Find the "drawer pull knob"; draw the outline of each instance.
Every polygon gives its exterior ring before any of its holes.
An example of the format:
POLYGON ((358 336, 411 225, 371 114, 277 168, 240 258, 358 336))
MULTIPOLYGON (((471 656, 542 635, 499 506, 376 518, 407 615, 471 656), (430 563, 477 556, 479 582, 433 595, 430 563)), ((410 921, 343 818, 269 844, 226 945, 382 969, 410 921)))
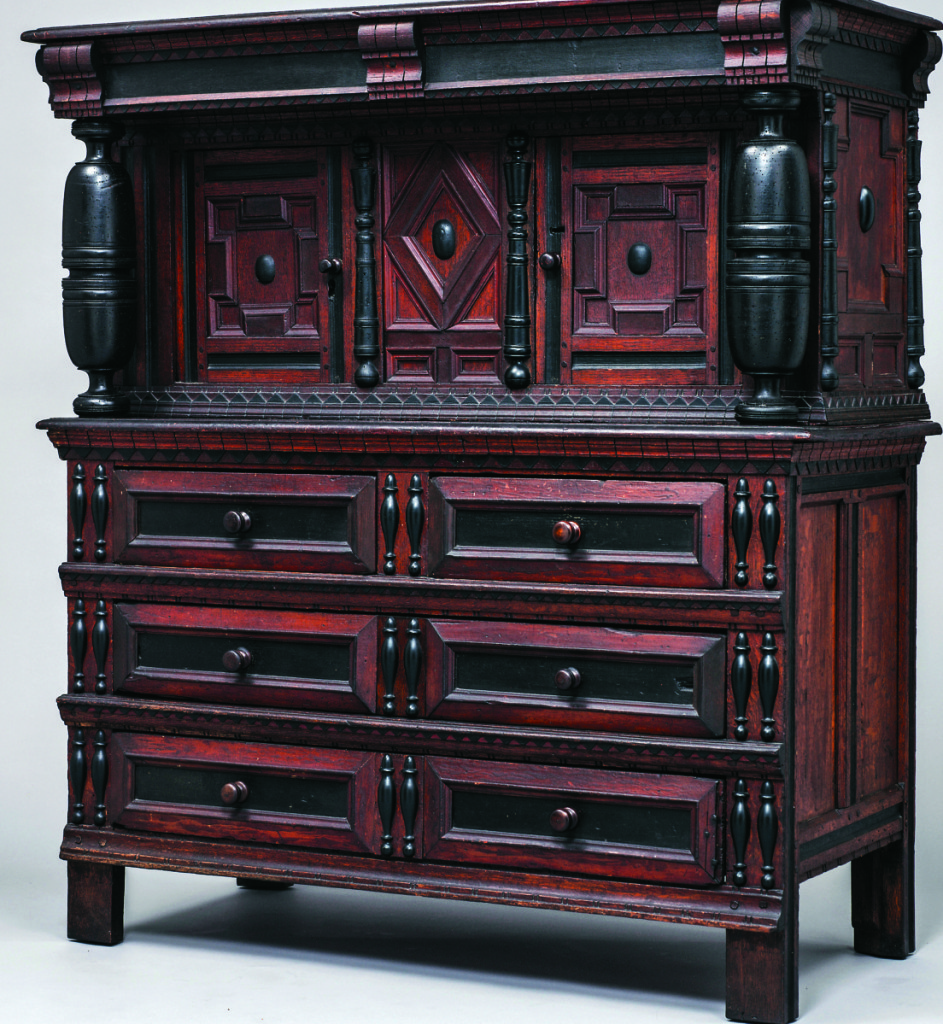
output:
POLYGON ((545 272, 550 273, 556 272, 561 268, 562 260, 560 253, 545 252, 540 255, 538 262, 540 266, 545 272))
POLYGON ((253 660, 251 652, 244 647, 239 647, 226 651, 222 657, 222 662, 225 669, 230 672, 244 672, 249 668, 253 660))
POLYGON ((226 512, 223 518, 223 526, 225 531, 230 534, 235 535, 243 534, 247 532, 251 529, 252 523, 251 515, 247 512, 231 511, 226 512))
POLYGON ((562 691, 572 690, 578 688, 581 683, 581 675, 578 669, 574 667, 567 667, 559 670, 555 675, 555 683, 557 688, 562 691))
POLYGON ((221 788, 220 797, 223 803, 228 806, 233 806, 244 802, 248 796, 248 787, 243 781, 238 781, 233 783, 227 783, 221 788))
POLYGON ((579 542, 581 535, 581 528, 578 523, 571 521, 560 521, 554 524, 552 532, 553 538, 556 543, 560 545, 574 545, 579 542))
POLYGON ((550 824, 552 829, 557 832, 566 832, 575 829, 579 823, 579 817, 577 812, 573 809, 569 807, 563 807, 552 812, 550 816, 550 824))

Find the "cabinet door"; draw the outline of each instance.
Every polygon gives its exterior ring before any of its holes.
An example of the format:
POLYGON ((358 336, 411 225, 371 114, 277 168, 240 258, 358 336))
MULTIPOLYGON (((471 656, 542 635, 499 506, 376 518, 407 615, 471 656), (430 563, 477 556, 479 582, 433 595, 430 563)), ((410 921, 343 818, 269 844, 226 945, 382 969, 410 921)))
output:
POLYGON ((565 141, 561 151, 564 230, 562 269, 561 381, 577 385, 619 384, 657 386, 707 385, 718 382, 718 263, 719 147, 715 134, 621 137, 565 141))
POLYGON ((249 155, 236 152, 203 155, 197 159, 195 214, 197 349, 197 378, 212 383, 257 383, 268 380, 309 385, 329 380, 328 284, 319 268, 319 261, 328 256, 326 160, 322 150, 299 150, 288 153, 262 150, 249 155))
POLYGON ((501 143, 476 141, 468 146, 446 144, 390 146, 382 154, 383 238, 383 297, 386 376, 389 380, 422 383, 500 384, 503 335, 502 198, 501 143))

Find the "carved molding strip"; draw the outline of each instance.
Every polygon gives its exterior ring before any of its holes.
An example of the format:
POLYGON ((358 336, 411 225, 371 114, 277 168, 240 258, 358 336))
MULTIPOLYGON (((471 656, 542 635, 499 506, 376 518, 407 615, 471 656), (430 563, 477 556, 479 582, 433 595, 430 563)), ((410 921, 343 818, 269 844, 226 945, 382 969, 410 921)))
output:
POLYGON ((367 66, 366 78, 368 98, 372 100, 417 97, 423 95, 422 78, 423 71, 418 28, 414 21, 397 21, 358 25, 357 38, 362 57, 367 66))
POLYGON ((270 709, 264 712, 219 705, 197 705, 168 701, 146 703, 136 699, 63 696, 57 701, 63 722, 70 726, 160 733, 172 726, 175 733, 201 735, 211 727, 215 736, 243 736, 250 733, 258 738, 318 746, 378 745, 389 751, 419 754, 475 750, 510 761, 592 765, 603 761, 614 766, 663 767, 667 770, 716 771, 719 764, 742 779, 767 777, 771 771, 779 777, 784 769, 780 745, 723 741, 646 739, 621 735, 596 735, 589 739, 584 734, 521 728, 510 734, 506 727, 478 727, 459 724, 400 719, 355 720, 270 709))

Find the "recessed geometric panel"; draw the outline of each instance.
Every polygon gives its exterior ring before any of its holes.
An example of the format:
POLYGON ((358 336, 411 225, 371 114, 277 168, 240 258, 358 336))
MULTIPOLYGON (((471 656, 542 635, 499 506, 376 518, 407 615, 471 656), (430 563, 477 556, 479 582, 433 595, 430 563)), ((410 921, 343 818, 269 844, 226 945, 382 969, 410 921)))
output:
MULTIPOLYGON (((385 257, 390 270, 406 283, 412 299, 438 330, 448 330, 482 288, 484 276, 492 271, 501 248, 502 230, 494 199, 494 182, 488 188, 482 181, 481 170, 487 171, 490 163, 478 152, 473 166, 450 145, 440 144, 420 150, 397 150, 390 155, 390 170, 386 178, 388 210, 384 231, 385 257), (437 256, 433 244, 433 228, 444 221, 454 237, 454 251, 437 256)), ((387 322, 390 327, 405 325, 397 316, 402 303, 387 300, 387 322)))

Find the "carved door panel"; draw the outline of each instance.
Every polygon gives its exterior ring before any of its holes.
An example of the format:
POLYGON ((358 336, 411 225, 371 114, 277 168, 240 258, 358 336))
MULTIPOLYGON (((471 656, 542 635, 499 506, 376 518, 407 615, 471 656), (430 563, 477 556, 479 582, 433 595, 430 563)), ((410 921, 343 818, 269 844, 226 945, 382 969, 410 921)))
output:
POLYGON ((383 278, 386 379, 424 383, 500 383, 503 309, 501 145, 497 142, 465 147, 443 143, 386 148, 382 157, 383 278))
POLYGON ((561 382, 584 385, 615 383, 654 386, 701 385, 718 382, 718 313, 717 308, 719 159, 717 138, 712 135, 645 137, 565 141, 562 151, 564 236, 562 268, 561 382))
POLYGON ((328 256, 326 165, 322 151, 308 150, 290 153, 253 153, 251 163, 236 162, 239 153, 205 154, 197 163, 195 218, 197 309, 197 369, 199 380, 237 383, 265 379, 308 384, 329 380, 328 282, 319 269, 319 261, 328 256))

